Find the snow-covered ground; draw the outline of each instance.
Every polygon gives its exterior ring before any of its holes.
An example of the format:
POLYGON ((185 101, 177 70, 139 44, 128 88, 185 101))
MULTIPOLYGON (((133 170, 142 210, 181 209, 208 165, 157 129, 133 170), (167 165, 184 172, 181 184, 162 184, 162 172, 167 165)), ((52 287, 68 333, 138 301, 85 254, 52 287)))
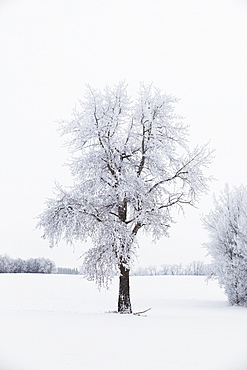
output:
POLYGON ((247 370, 247 308, 230 307, 224 294, 215 282, 205 283, 205 277, 173 276, 131 277, 131 292, 133 311, 139 311, 152 307, 146 316, 120 315, 110 311, 116 310, 118 282, 117 277, 108 291, 98 291, 93 282, 88 282, 80 276, 21 274, 0 274, 0 370, 132 370, 247 370))

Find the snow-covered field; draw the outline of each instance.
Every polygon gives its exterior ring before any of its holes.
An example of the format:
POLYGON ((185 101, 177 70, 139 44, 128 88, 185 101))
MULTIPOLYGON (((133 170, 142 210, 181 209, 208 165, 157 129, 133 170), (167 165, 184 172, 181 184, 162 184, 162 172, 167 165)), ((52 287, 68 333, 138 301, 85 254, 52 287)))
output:
POLYGON ((205 277, 173 276, 131 277, 131 293, 133 310, 138 311, 152 307, 146 316, 120 315, 110 311, 116 310, 118 282, 117 277, 108 291, 98 291, 94 283, 87 281, 80 276, 21 274, 0 274, 0 370, 90 370, 94 369, 111 370, 185 370, 247 370, 247 308, 229 307, 225 295, 215 282, 205 283, 205 277))

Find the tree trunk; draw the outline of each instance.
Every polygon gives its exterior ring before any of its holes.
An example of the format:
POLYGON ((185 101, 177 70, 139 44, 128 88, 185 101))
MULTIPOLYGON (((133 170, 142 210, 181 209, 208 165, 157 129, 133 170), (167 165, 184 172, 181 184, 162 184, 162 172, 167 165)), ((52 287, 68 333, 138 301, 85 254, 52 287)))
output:
POLYGON ((129 276, 129 269, 125 268, 123 264, 119 265, 120 270, 119 285, 119 289, 118 308, 118 312, 122 314, 131 314, 132 312, 131 304, 130 299, 130 295, 129 276))

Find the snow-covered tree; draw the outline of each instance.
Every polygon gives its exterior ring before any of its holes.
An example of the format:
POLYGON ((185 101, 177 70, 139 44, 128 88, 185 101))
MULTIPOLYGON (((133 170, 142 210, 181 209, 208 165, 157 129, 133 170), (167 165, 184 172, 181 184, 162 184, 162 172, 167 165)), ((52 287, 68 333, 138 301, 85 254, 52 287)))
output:
POLYGON ((45 258, 29 258, 25 263, 25 272, 30 273, 43 273, 48 274, 55 273, 56 269, 54 262, 49 259, 45 258))
POLYGON ((207 190, 207 179, 201 170, 211 162, 211 153, 206 146, 196 148, 190 151, 187 144, 188 128, 181 122, 182 118, 174 113, 174 104, 178 102, 174 96, 164 94, 158 89, 141 84, 137 101, 132 102, 128 95, 126 83, 119 83, 115 88, 107 88, 102 92, 88 87, 84 101, 80 101, 80 109, 73 112, 73 118, 68 122, 61 122, 61 134, 68 135, 68 144, 73 158, 69 163, 74 181, 74 186, 66 190, 59 187, 57 197, 48 201, 47 208, 40 217, 39 225, 44 231, 44 237, 48 239, 52 247, 62 238, 68 243, 75 241, 84 241, 91 238, 94 247, 85 254, 84 269, 89 279, 95 279, 99 286, 106 285, 117 272, 120 280, 119 290, 118 311, 122 313, 131 313, 131 307, 129 291, 129 273, 137 245, 136 236, 141 229, 153 235, 154 239, 168 235, 168 229, 172 222, 171 209, 175 207, 182 208, 186 204, 194 205, 200 194, 207 190))
POLYGON ((0 273, 44 273, 48 274, 55 273, 56 271, 56 267, 54 263, 54 262, 49 259, 45 258, 31 258, 27 260, 23 260, 19 258, 15 259, 13 259, 6 255, 2 256, 0 256, 0 273))
POLYGON ((13 270, 10 272, 17 273, 24 273, 26 268, 26 262, 20 258, 16 258, 18 259, 14 259, 12 263, 13 265, 13 270))
POLYGON ((231 305, 247 305, 247 218, 247 187, 244 186, 236 187, 230 190, 228 185, 226 185, 218 200, 215 199, 215 207, 204 219, 204 224, 209 233, 210 241, 205 245, 213 259, 213 272, 216 276, 220 284, 224 289, 231 305))
POLYGON ((11 266, 12 262, 11 258, 7 255, 1 255, 0 258, 0 273, 9 273, 11 270, 11 266))

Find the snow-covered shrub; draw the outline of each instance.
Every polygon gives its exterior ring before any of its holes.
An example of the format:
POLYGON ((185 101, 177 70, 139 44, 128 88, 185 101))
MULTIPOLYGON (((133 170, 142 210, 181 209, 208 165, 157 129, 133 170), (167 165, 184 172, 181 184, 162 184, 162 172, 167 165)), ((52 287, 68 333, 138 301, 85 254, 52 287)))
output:
POLYGON ((231 305, 238 305, 247 306, 247 187, 242 186, 231 189, 226 185, 218 200, 215 199, 215 207, 204 219, 204 224, 209 233, 210 241, 205 245, 213 259, 213 274, 218 278, 220 285, 224 287, 227 296, 231 305))

